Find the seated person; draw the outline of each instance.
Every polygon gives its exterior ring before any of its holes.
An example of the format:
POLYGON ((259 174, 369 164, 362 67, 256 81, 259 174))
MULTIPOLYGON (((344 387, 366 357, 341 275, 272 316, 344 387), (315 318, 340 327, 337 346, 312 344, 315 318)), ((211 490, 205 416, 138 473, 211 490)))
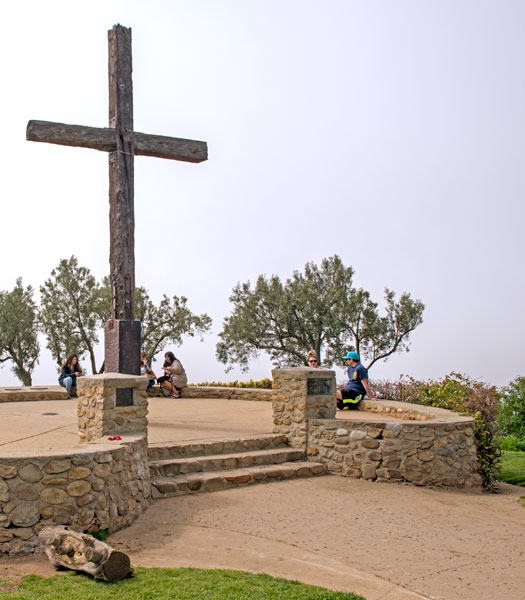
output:
POLYGON ((166 391, 168 391, 171 398, 181 398, 181 389, 187 386, 187 377, 184 368, 179 360, 174 355, 172 352, 166 352, 165 357, 165 361, 162 368, 165 374, 165 375, 157 379, 159 383, 166 391))
POLYGON ((310 350, 307 355, 307 365, 311 368, 317 368, 319 367, 317 355, 315 351, 314 350, 310 350))
POLYGON ((71 391, 72 387, 76 387, 76 377, 84 375, 78 361, 78 356, 74 354, 68 356, 66 360, 62 365, 58 381, 60 386, 65 387, 67 392, 67 397, 71 399, 71 391))
POLYGON ((147 364, 145 351, 141 351, 141 376, 145 376, 149 378, 148 384, 146 389, 150 389, 154 384, 156 380, 155 372, 150 368, 147 364))
POLYGON ((342 411, 345 407, 349 409, 356 409, 359 403, 367 393, 371 400, 377 400, 372 395, 368 383, 368 373, 366 368, 361 364, 359 355, 355 352, 348 352, 343 359, 347 361, 349 380, 343 389, 337 390, 336 394, 337 402, 337 408, 342 411))

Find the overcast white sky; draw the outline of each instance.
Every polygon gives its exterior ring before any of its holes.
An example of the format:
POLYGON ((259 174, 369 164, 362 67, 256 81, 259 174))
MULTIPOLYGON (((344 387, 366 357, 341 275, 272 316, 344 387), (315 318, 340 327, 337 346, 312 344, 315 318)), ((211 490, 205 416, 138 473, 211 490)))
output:
MULTIPOLYGON (((213 332, 202 344, 191 339, 175 350, 193 382, 240 377, 238 370, 227 374, 215 358, 216 336, 230 310, 228 298, 235 283, 255 279, 262 273, 287 277, 306 263, 336 254, 356 271, 355 282, 380 301, 385 285, 399 293, 406 290, 426 304, 424 323, 412 336, 411 350, 373 367, 371 378, 396 378, 401 372, 419 378, 440 377, 453 370, 502 386, 523 372, 525 283, 523 279, 525 163, 525 2, 505 0, 374 1, 328 0, 211 0, 48 2, 20 0, 0 7, 2 72, 1 108, 3 139, 0 150, 2 214, 0 290, 12 289, 18 276, 37 290, 60 260, 73 254, 100 279, 109 269, 107 153, 24 141, 28 119, 107 127, 107 32, 116 22, 132 28, 135 130, 208 141, 210 161, 198 165, 143 157, 135 159, 136 278, 157 302, 163 293, 188 296, 190 309, 213 317, 213 332)), ((56 374, 43 338, 41 361, 34 374, 34 384, 55 383, 56 374)), ((270 362, 260 359, 244 378, 270 376, 270 362)), ((0 368, 0 386, 17 383, 8 366, 0 368)))

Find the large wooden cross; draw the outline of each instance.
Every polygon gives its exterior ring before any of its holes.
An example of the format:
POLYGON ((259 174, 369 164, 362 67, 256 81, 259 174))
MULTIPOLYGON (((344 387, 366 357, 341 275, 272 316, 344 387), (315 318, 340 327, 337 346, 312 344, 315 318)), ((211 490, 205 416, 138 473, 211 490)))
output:
POLYGON ((133 132, 133 107, 131 29, 116 24, 108 33, 109 59, 109 128, 99 128, 32 120, 27 124, 26 140, 95 149, 109 153, 110 250, 110 273, 112 304, 112 317, 105 327, 105 371, 112 372, 140 374, 140 323, 135 320, 134 309, 135 271, 134 246, 134 154, 198 163, 207 160, 207 146, 206 142, 133 132))

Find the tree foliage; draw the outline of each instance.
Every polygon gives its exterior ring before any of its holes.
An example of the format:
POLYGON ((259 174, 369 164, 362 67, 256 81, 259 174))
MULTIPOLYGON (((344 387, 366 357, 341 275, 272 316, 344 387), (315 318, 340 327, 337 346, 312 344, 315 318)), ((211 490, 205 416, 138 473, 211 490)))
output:
POLYGON ((217 358, 231 369, 235 363, 246 371, 250 361, 262 352, 267 353, 276 366, 305 364, 307 350, 314 349, 324 365, 330 366, 349 350, 357 351, 370 368, 376 361, 386 359, 394 353, 409 349, 409 335, 421 322, 425 305, 404 292, 397 302, 393 292, 385 288, 385 314, 380 315, 377 303, 372 301, 367 291, 353 287, 354 268, 344 266, 338 255, 322 260, 321 265, 306 263, 303 274, 297 271, 283 284, 278 276, 259 276, 253 289, 249 282, 236 285, 229 300, 233 305, 232 314, 225 319, 217 348, 217 358))
MULTIPOLYGON (((52 271, 51 276, 40 289, 41 295, 41 327, 47 338, 47 345, 59 367, 67 355, 74 353, 81 357, 88 354, 90 359, 92 372, 97 373, 95 348, 98 343, 101 329, 111 317, 111 296, 108 276, 99 284, 87 268, 79 266, 77 258, 73 257, 61 260, 58 267, 52 271)), ((135 292, 135 308, 136 318, 141 321, 142 346, 146 353, 148 362, 169 343, 180 345, 184 335, 192 336, 201 335, 211 328, 211 318, 206 314, 194 315, 187 306, 187 298, 175 296, 170 299, 164 294, 159 304, 155 305, 144 287, 136 287, 135 292)))
POLYGON ((41 299, 40 321, 42 330, 47 338, 47 346, 59 368, 67 356, 73 353, 81 357, 88 353, 91 365, 92 373, 97 373, 95 348, 99 341, 99 332, 102 324, 99 316, 101 300, 100 286, 88 268, 80 266, 76 257, 72 255, 71 259, 62 259, 56 269, 51 272, 51 277, 40 287, 41 299))
POLYGON ((0 292, 0 363, 12 361, 12 371, 22 384, 28 386, 32 386, 32 372, 38 361, 40 349, 37 337, 38 333, 37 308, 33 299, 33 290, 30 286, 23 288, 22 279, 18 277, 14 289, 10 292, 0 292))
MULTIPOLYGON (((146 353, 146 359, 149 365, 157 353, 161 351, 170 343, 180 346, 184 334, 192 337, 206 333, 211 327, 211 318, 206 314, 196 315, 191 312, 187 305, 187 298, 183 296, 179 297, 175 295, 171 299, 164 294, 159 304, 155 305, 144 287, 136 287, 135 292, 135 316, 141 323, 141 338, 142 348, 146 353)), ((98 307, 99 317, 103 322, 107 321, 111 315, 109 277, 104 277, 99 296, 102 300, 98 307)))
POLYGON ((208 314, 194 315, 187 306, 187 298, 183 296, 179 297, 175 295, 171 299, 164 294, 157 307, 151 300, 146 290, 142 287, 136 289, 136 318, 141 321, 141 331, 142 347, 146 354, 146 359, 149 365, 156 354, 164 349, 169 343, 177 345, 182 344, 182 337, 186 335, 192 337, 206 333, 210 329, 212 321, 208 314))
POLYGON ((525 377, 521 376, 516 378, 505 387, 500 390, 501 398, 502 402, 498 417, 500 432, 501 436, 513 436, 519 439, 525 440, 525 377))

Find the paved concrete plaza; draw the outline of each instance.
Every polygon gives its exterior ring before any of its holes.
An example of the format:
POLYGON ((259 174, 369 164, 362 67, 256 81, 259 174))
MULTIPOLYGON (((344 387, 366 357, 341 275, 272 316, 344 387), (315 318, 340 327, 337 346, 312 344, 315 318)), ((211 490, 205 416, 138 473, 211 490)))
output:
MULTIPOLYGON (((228 400, 149 398, 149 439, 150 445, 164 442, 239 437, 255 434, 268 433, 272 432, 272 407, 270 402, 252 402, 228 400)), ((78 436, 76 399, 69 400, 24 402, 6 402, 0 404, 0 455, 14 454, 31 451, 55 451, 76 446, 79 442, 78 436)))

